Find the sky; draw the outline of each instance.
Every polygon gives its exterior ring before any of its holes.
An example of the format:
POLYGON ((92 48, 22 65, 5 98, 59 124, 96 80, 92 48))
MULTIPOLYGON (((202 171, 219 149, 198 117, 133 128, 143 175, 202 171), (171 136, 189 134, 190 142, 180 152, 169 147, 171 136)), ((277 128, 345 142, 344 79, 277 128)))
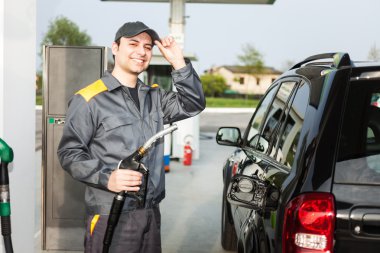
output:
MULTIPOLYGON (((242 53, 242 45, 251 44, 263 54, 265 65, 283 71, 289 61, 298 62, 311 55, 329 52, 348 52, 353 60, 367 60, 369 51, 375 45, 380 50, 380 0, 276 0, 273 5, 221 4, 198 4, 190 3, 186 4, 185 53, 195 54, 198 60, 197 69, 200 73, 209 68, 215 66, 239 64, 237 56, 242 53)), ((158 32, 161 38, 169 34, 169 23, 170 7, 169 3, 105 2, 98 0, 37 0, 37 52, 40 52, 40 44, 44 35, 47 31, 49 23, 59 16, 65 16, 76 24, 91 37, 93 45, 110 47, 117 30, 124 23, 130 21, 141 21, 158 32)), ((37 60, 38 69, 41 61, 37 60)))

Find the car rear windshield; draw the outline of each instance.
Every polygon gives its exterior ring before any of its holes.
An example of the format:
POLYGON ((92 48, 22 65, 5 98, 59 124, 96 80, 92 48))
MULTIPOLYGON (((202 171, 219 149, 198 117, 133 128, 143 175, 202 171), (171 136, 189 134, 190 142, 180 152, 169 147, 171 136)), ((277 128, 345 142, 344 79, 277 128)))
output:
POLYGON ((375 80, 359 80, 351 81, 349 89, 348 99, 346 103, 346 108, 344 114, 342 129, 339 148, 338 161, 336 165, 334 182, 339 183, 362 184, 380 184, 380 104, 378 100, 380 92, 380 79, 375 80))

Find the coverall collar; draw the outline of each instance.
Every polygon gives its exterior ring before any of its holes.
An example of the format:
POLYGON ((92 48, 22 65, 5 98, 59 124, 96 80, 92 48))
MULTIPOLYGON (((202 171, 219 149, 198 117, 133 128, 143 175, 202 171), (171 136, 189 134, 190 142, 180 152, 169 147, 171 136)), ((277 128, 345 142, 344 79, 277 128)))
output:
MULTIPOLYGON (((111 91, 118 88, 122 86, 122 84, 112 75, 110 71, 106 70, 103 77, 102 78, 104 81, 104 83, 109 91, 111 91)), ((137 81, 137 87, 140 87, 140 91, 141 89, 145 90, 145 89, 149 90, 150 87, 149 86, 144 84, 139 78, 137 81)))

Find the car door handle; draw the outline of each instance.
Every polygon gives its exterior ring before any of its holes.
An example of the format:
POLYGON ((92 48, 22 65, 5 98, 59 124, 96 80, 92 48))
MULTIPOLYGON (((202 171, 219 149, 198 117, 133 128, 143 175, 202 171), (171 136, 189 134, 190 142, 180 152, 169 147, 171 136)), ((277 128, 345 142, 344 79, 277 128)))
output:
POLYGON ((362 229, 364 233, 369 234, 376 235, 380 235, 380 214, 365 214, 363 217, 363 225, 362 229))
MULTIPOLYGON (((363 217, 363 225, 379 226, 380 228, 380 214, 365 214, 363 217)), ((379 232, 380 234, 380 231, 379 232)))
POLYGON ((376 236, 376 237, 380 236, 380 210, 377 208, 357 208, 352 211, 350 215, 351 225, 353 229, 354 234, 363 236, 365 235, 372 236, 376 236))

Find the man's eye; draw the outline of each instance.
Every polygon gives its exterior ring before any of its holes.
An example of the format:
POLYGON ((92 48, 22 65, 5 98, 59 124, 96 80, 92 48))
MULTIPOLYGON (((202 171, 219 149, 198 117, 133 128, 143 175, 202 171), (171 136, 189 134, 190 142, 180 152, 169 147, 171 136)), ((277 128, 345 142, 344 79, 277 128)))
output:
POLYGON ((148 46, 150 47, 145 47, 146 50, 151 51, 152 49, 152 47, 148 46))

